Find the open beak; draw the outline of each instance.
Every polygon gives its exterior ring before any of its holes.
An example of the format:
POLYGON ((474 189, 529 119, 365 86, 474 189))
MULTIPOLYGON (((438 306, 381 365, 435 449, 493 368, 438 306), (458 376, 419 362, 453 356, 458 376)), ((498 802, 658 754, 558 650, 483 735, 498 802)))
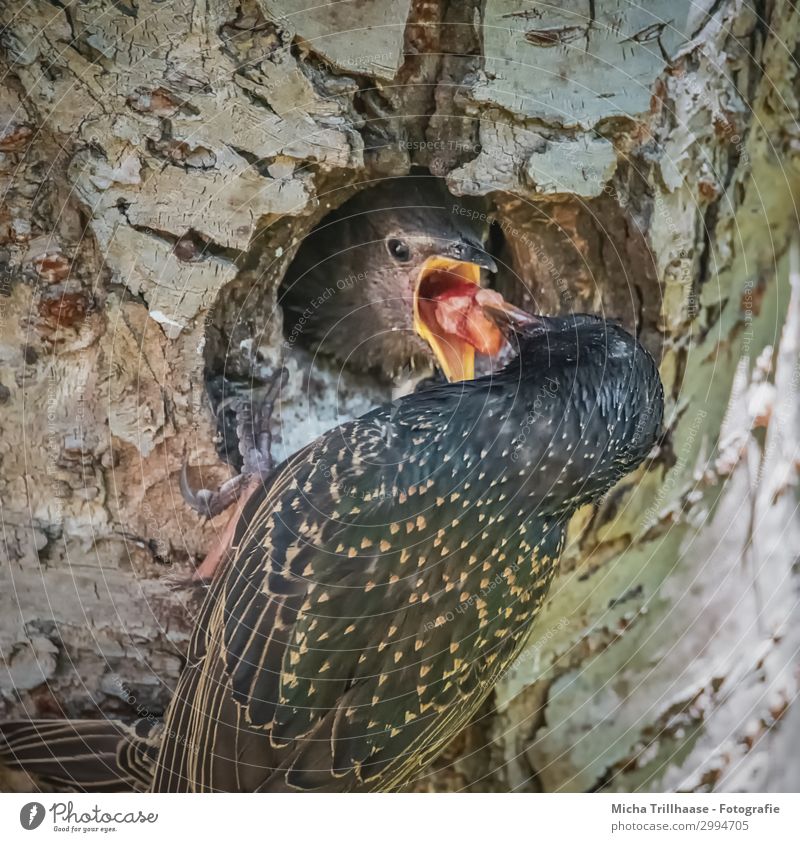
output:
POLYGON ((450 251, 454 256, 435 256, 428 259, 421 269, 415 286, 413 298, 413 321, 415 330, 430 346, 442 370, 450 382, 474 379, 476 350, 491 356, 499 352, 505 341, 502 332, 493 319, 484 315, 480 307, 473 305, 481 292, 480 283, 481 267, 496 271, 496 265, 489 255, 465 243, 457 243, 450 251))

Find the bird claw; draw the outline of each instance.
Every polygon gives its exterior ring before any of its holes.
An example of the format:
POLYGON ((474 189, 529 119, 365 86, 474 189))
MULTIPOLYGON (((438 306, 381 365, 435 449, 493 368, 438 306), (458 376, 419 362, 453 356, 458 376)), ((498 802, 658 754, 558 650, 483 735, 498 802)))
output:
POLYGON ((272 440, 269 423, 277 398, 287 379, 288 370, 282 366, 274 372, 263 388, 252 391, 248 398, 234 397, 226 399, 217 410, 234 407, 237 417, 237 432, 239 440, 239 448, 243 461, 241 473, 222 484, 216 491, 205 488, 194 490, 189 484, 186 464, 181 468, 180 487, 182 495, 189 506, 207 519, 216 517, 238 500, 245 485, 254 476, 265 479, 271 475, 274 469, 271 453, 272 440))
POLYGON ((242 487, 250 477, 246 474, 240 474, 226 481, 215 491, 206 488, 192 489, 188 480, 187 465, 183 464, 181 472, 180 481, 180 489, 183 497, 187 504, 198 513, 208 519, 212 519, 224 511, 238 499, 242 487))
POLYGON ((288 370, 282 366, 273 373, 263 389, 255 390, 249 401, 243 402, 237 413, 237 429, 240 453, 243 459, 242 473, 252 476, 258 476, 263 479, 271 475, 274 469, 271 453, 272 438, 269 424, 277 398, 288 377, 288 370), (261 392, 257 403, 252 397, 261 392))

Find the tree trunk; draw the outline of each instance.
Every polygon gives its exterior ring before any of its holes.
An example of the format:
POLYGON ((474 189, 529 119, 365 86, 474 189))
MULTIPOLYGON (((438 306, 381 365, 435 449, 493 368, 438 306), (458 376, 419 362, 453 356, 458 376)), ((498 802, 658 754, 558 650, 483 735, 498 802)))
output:
POLYGON ((506 268, 499 282, 505 294, 541 311, 596 311, 620 319, 658 355, 668 403, 664 443, 645 467, 574 519, 561 570, 530 646, 475 723, 416 784, 422 790, 796 790, 800 723, 797 477, 800 461, 800 247, 791 245, 798 231, 798 13, 791 2, 655 0, 644 7, 618 0, 548 4, 522 0, 352 0, 330 5, 290 0, 63 0, 7 0, 0 9, 0 506, 3 562, 0 598, 0 714, 85 716, 160 713, 176 683, 198 596, 169 582, 191 570, 225 524, 225 515, 205 525, 181 501, 177 477, 187 460, 197 482, 213 486, 232 472, 216 453, 213 385, 218 377, 264 377, 284 360, 291 379, 275 420, 276 456, 281 457, 388 395, 369 378, 339 372, 283 347, 275 289, 303 236, 330 210, 371 179, 403 174, 419 164, 446 179, 457 209, 479 201, 494 218, 491 239, 506 268))

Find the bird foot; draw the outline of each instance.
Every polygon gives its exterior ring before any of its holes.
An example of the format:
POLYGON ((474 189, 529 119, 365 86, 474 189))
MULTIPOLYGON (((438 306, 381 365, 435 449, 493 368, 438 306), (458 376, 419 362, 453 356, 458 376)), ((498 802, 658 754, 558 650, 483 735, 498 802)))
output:
POLYGON ((286 380, 287 370, 283 366, 276 371, 262 389, 254 390, 245 398, 237 397, 224 401, 217 411, 222 412, 227 408, 233 409, 236 415, 239 449, 243 459, 242 473, 224 482, 216 491, 204 488, 193 490, 189 485, 185 463, 181 471, 180 486, 183 497, 193 509, 208 519, 216 516, 236 502, 235 508, 224 530, 189 580, 175 582, 176 588, 209 584, 226 559, 242 509, 253 492, 273 473, 274 467, 271 451, 272 440, 269 425, 276 401, 286 380))
POLYGON ((269 422, 273 413, 276 401, 286 383, 288 371, 284 366, 275 371, 264 386, 253 391, 249 399, 236 398, 234 407, 237 417, 237 432, 239 440, 239 449, 243 459, 242 473, 252 476, 258 476, 263 479, 271 475, 274 470, 274 465, 271 454, 272 439, 269 422))
POLYGON ((218 535, 211 548, 190 577, 180 576, 174 576, 167 582, 175 589, 184 589, 210 585, 214 579, 217 573, 227 560, 237 525, 244 507, 250 497, 259 486, 259 481, 252 481, 254 477, 246 477, 240 487, 242 491, 234 509, 222 533, 218 535))
POLYGON ((180 488, 185 501, 197 512, 208 519, 216 517, 238 500, 244 487, 252 477, 257 477, 263 480, 269 477, 275 468, 271 453, 272 438, 269 423, 280 391, 285 384, 288 372, 285 367, 280 367, 264 386, 254 390, 246 397, 237 396, 224 401, 218 409, 218 414, 227 409, 233 409, 236 415, 239 450, 243 460, 241 473, 225 482, 216 490, 202 488, 195 490, 189 485, 186 463, 181 469, 180 488))
POLYGON ((180 489, 185 502, 198 513, 207 519, 211 519, 222 513, 238 499, 242 486, 249 480, 249 475, 242 473, 226 481, 215 490, 204 488, 193 490, 189 483, 187 473, 187 465, 183 464, 181 472, 180 481, 180 489))

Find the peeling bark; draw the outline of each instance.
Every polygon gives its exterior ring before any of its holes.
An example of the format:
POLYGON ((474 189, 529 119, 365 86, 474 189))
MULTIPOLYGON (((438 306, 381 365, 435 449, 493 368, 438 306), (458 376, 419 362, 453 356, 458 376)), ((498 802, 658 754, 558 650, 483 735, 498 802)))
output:
POLYGON ((448 181, 454 205, 482 201, 503 271, 497 283, 507 296, 544 311, 599 311, 625 322, 659 357, 668 400, 666 436, 650 462, 593 508, 576 513, 561 571, 531 645, 473 725, 417 784, 419 789, 528 790, 769 790, 797 788, 800 770, 790 748, 798 736, 797 509, 800 282, 786 252, 798 225, 798 13, 789 2, 654 2, 644 8, 618 0, 561 3, 352 0, 332 6, 271 0, 10 2, 0 9, 0 541, 0 714, 85 716, 163 710, 178 674, 199 595, 169 587, 209 547, 226 518, 202 524, 180 499, 178 473, 185 459, 209 486, 231 475, 215 446, 214 378, 265 379, 282 362, 291 373, 274 429, 278 459, 387 396, 385 386, 284 348, 276 288, 303 237, 327 212, 373 180, 425 166, 448 181))

